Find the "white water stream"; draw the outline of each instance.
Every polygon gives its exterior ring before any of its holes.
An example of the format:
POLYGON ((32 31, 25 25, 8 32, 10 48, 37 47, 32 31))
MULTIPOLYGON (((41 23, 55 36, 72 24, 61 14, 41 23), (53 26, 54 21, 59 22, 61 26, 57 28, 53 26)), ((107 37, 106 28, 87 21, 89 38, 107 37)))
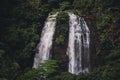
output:
POLYGON ((43 28, 40 41, 37 47, 38 51, 35 56, 34 61, 33 68, 38 68, 41 64, 42 63, 46 60, 49 60, 51 55, 50 52, 52 45, 53 36, 55 31, 56 21, 56 17, 58 14, 57 12, 56 14, 50 15, 48 17, 43 28))
POLYGON ((69 23, 70 28, 69 29, 69 40, 68 45, 67 54, 69 57, 69 69, 68 69, 70 73, 78 75, 80 73, 90 72, 89 71, 90 64, 89 59, 90 61, 89 56, 89 52, 90 36, 90 32, 87 25, 86 24, 85 20, 83 18, 71 13, 68 13, 70 18, 69 23))

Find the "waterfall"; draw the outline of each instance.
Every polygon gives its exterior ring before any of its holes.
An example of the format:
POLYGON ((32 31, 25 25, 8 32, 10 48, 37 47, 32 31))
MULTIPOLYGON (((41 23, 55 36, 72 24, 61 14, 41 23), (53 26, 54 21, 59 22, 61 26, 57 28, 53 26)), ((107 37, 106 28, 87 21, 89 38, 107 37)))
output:
POLYGON ((46 60, 49 60, 51 55, 50 54, 50 49, 51 51, 53 37, 55 30, 56 20, 56 16, 59 14, 57 13, 55 14, 49 14, 49 15, 46 21, 41 34, 41 38, 39 43, 37 47, 37 51, 38 50, 36 54, 35 55, 33 66, 33 68, 38 68, 41 64, 42 63, 46 60))
MULTIPOLYGON (((90 39, 90 32, 88 27, 84 19, 84 18, 78 16, 72 13, 68 13, 69 17, 69 39, 68 46, 66 54, 68 55, 69 59, 69 68, 68 70, 70 73, 78 75, 80 73, 85 73, 90 71, 90 53, 89 49, 90 39)), ((58 14, 57 12, 56 14, 50 15, 48 17, 43 28, 40 41, 37 47, 37 51, 38 50, 36 54, 35 55, 33 66, 33 68, 39 68, 37 67, 41 65, 41 62, 42 64, 45 60, 49 60, 51 56, 50 52, 52 45, 53 36, 55 31, 56 21, 56 17, 58 14)))
POLYGON ((89 72, 90 65, 89 52, 90 36, 90 32, 84 19, 83 18, 71 13, 68 13, 69 17, 70 17, 69 24, 70 28, 69 29, 69 39, 67 51, 67 54, 69 58, 69 71, 70 73, 78 75, 80 73, 84 73, 89 72))

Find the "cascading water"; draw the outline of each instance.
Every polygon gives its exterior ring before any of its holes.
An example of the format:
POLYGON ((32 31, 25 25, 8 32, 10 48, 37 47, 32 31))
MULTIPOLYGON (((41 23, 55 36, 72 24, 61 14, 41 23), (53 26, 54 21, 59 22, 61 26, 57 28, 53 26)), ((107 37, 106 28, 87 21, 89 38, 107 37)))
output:
MULTIPOLYGON (((84 73, 89 72, 90 68, 90 56, 89 52, 90 36, 90 32, 88 27, 84 19, 83 18, 76 15, 72 13, 68 13, 70 19, 69 22, 69 27, 70 25, 69 32, 69 39, 67 51, 67 54, 69 58, 69 71, 70 73, 78 75, 80 73, 84 73)), ((45 21, 45 25, 42 31, 41 38, 40 42, 37 47, 38 51, 35 56, 34 61, 33 68, 38 68, 41 64, 42 63, 46 60, 49 60, 51 55, 50 56, 50 52, 52 45, 53 36, 55 31, 56 21, 56 16, 59 14, 57 13, 53 15, 49 15, 46 22, 45 21)))
POLYGON ((71 13, 68 13, 69 17, 70 17, 69 24, 70 28, 69 29, 69 40, 68 45, 67 54, 69 58, 69 71, 70 73, 78 75, 80 73, 82 73, 89 72, 90 64, 89 54, 89 50, 90 36, 89 37, 90 33, 90 32, 88 28, 86 23, 83 18, 71 13))
POLYGON ((42 31, 40 42, 37 47, 38 52, 36 54, 34 59, 33 68, 38 68, 41 64, 42 63, 46 60, 49 60, 50 58, 50 52, 52 45, 53 36, 55 31, 56 20, 56 16, 59 14, 57 13, 53 15, 49 15, 46 22, 45 23, 44 27, 42 31))

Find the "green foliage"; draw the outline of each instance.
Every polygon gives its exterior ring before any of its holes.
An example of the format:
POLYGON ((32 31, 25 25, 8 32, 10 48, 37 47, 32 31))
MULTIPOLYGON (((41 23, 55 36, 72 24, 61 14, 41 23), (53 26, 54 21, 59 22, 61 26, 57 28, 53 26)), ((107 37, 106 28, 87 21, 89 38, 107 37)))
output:
MULTIPOLYGON (((119 23, 120 19, 119 8, 119 0, 1 0, 0 5, 0 59, 0 80, 35 80, 43 77, 44 74, 48 76, 46 80, 119 80, 120 65, 119 66, 120 61, 119 56, 120 58, 120 42, 119 44, 120 39, 119 36, 120 32, 119 28, 120 24, 119 23), (101 43, 100 44, 97 52, 100 52, 96 55, 99 60, 98 63, 99 63, 98 67, 88 74, 81 74, 77 76, 66 72, 65 73, 63 67, 58 69, 57 62, 55 61, 48 61, 40 67, 37 69, 31 69, 33 63, 33 59, 36 49, 36 44, 38 43, 40 34, 44 24, 44 22, 46 18, 50 12, 58 12, 56 11, 60 12, 57 18, 57 23, 54 43, 55 45, 54 55, 57 59, 60 66, 62 65, 63 66, 67 59, 64 55, 65 55, 68 36, 69 28, 69 18, 66 12, 67 11, 72 12, 80 16, 84 16, 88 19, 93 17, 94 20, 92 25, 96 26, 97 29, 95 33, 97 33, 96 37, 98 37, 100 42, 97 43, 101 43), (61 73, 62 68, 63 70, 61 73), (60 11, 63 10, 65 11, 60 11)), ((93 26, 90 27, 93 28, 93 26)))
POLYGON ((110 62, 114 62, 112 61, 116 62, 114 61, 119 61, 120 59, 119 60, 120 54, 119 55, 120 51, 119 48, 116 48, 110 51, 112 52, 107 56, 104 58, 110 62))
POLYGON ((92 80, 95 80, 97 77, 99 78, 99 80, 119 80, 119 76, 120 74, 118 73, 116 73, 120 71, 119 66, 120 66, 118 63, 113 63, 96 69, 92 74, 96 75, 95 77, 95 79, 92 80), (98 75, 98 76, 97 75, 98 75))
POLYGON ((51 76, 52 74, 52 76, 56 75, 58 71, 56 70, 58 70, 57 61, 55 60, 46 60, 48 61, 44 61, 46 62, 44 63, 39 67, 36 69, 32 69, 25 72, 24 75, 23 75, 19 78, 17 79, 20 80, 31 80, 42 79, 49 78, 49 76, 51 76))
POLYGON ((50 6, 46 5, 41 5, 39 8, 33 0, 23 1, 22 1, 15 3, 14 2, 15 0, 8 1, 6 0, 6 2, 3 2, 3 5, 4 5, 8 4, 10 7, 7 6, 0 6, 1 13, 0 14, 0 19, 3 20, 1 25, 1 21, 0 23, 1 28, 2 27, 0 31, 0 37, 1 35, 0 42, 0 69, 1 67, 0 73, 0 77, 3 78, 10 80, 14 80, 23 73, 25 72, 23 71, 32 66, 33 59, 33 55, 35 52, 36 45, 38 40, 39 40, 39 34, 38 34, 40 30, 37 30, 42 28, 41 26, 43 25, 44 21, 46 18, 50 9, 48 10, 47 8, 50 6), (13 3, 11 3, 12 1, 13 3))
POLYGON ((59 0, 48 0, 48 4, 53 8, 58 8, 59 6, 59 0))
POLYGON ((0 58, 1 58, 3 54, 4 56, 5 52, 4 50, 0 50, 0 58))
POLYGON ((76 9, 80 10, 83 14, 90 13, 90 11, 91 11, 93 6, 94 6, 93 1, 94 0, 74 0, 73 5, 74 9, 76 9), (88 10, 89 12, 87 12, 88 10), (83 10, 83 8, 84 8, 84 9, 83 10))
POLYGON ((66 72, 64 73, 62 73, 61 76, 61 80, 75 80, 76 78, 76 76, 70 73, 66 72))
POLYGON ((43 70, 43 73, 48 75, 49 74, 56 74, 58 68, 57 63, 57 61, 55 60, 46 60, 48 61, 44 61, 46 62, 42 64, 43 65, 39 67, 43 70))
POLYGON ((103 16, 102 19, 99 20, 97 28, 98 26, 98 29, 107 29, 108 28, 110 24, 111 16, 106 14, 106 15, 103 16))
POLYGON ((64 72, 59 75, 60 77, 61 78, 57 80, 119 80, 119 78, 120 74, 118 73, 120 70, 119 66, 120 68, 120 64, 118 63, 110 63, 112 64, 105 65, 101 67, 96 68, 95 70, 94 68, 94 71, 89 73, 76 75, 71 74, 67 72, 64 72))
POLYGON ((55 41, 57 44, 64 44, 65 40, 67 36, 69 24, 68 20, 69 22, 69 18, 67 14, 68 13, 62 12, 60 12, 58 16, 57 15, 57 20, 56 33, 57 37, 55 41))
POLYGON ((6 80, 8 79, 2 78, 0 78, 0 80, 6 80))
POLYGON ((65 37, 61 35, 59 35, 56 39, 55 43, 56 42, 58 44, 63 43, 65 39, 65 37))
POLYGON ((67 10, 71 8, 70 2, 66 1, 62 2, 60 5, 60 9, 62 10, 66 10, 67 8, 67 10))

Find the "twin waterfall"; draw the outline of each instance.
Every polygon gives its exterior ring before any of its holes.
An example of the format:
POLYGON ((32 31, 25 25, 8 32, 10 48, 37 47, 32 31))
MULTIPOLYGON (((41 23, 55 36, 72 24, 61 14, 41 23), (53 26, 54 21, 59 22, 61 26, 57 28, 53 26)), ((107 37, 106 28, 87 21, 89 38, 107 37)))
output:
POLYGON ((69 72, 74 74, 78 74, 82 72, 84 73, 85 72, 89 72, 89 41, 90 43, 89 34, 90 32, 86 24, 86 23, 83 18, 78 16, 74 14, 69 13, 70 20, 69 21, 69 27, 70 25, 69 34, 69 41, 68 45, 67 54, 69 57, 69 72))
POLYGON ((45 23, 44 27, 42 31, 40 42, 37 47, 37 51, 38 50, 35 56, 34 61, 33 68, 38 68, 41 64, 42 63, 46 60, 49 60, 51 55, 50 56, 50 51, 52 47, 52 43, 53 37, 55 31, 56 21, 56 16, 59 14, 57 13, 53 15, 49 15, 45 23))
MULTIPOLYGON (((90 68, 90 56, 89 51, 90 53, 89 49, 90 39, 90 32, 84 19, 83 18, 76 15, 72 13, 68 13, 69 17, 69 38, 68 47, 66 51, 67 56, 68 54, 69 60, 69 69, 68 69, 70 73, 78 75, 80 73, 84 73, 89 72, 90 68)), ((38 51, 35 56, 34 61, 33 68, 38 68, 41 64, 42 63, 46 60, 49 60, 51 56, 50 53, 50 51, 52 47, 53 36, 55 31, 56 21, 57 23, 56 18, 56 16, 59 14, 57 13, 53 15, 49 15, 42 31, 40 43, 39 43, 37 48, 38 50, 38 51)))

